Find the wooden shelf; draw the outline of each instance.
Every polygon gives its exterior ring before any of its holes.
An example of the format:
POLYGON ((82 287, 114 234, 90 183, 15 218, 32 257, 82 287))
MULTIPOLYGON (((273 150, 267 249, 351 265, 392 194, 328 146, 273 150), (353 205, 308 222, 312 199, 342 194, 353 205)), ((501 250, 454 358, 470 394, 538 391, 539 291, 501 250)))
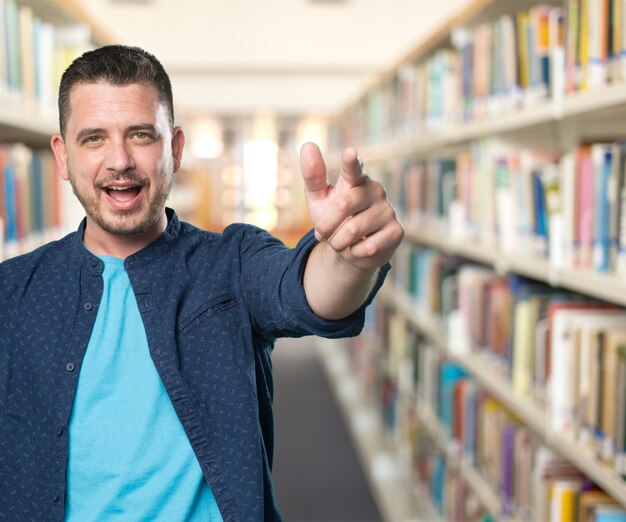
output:
POLYGON ((430 226, 407 225, 406 230, 406 239, 414 243, 439 250, 449 255, 459 256, 468 260, 491 266, 499 273, 504 274, 510 272, 526 276, 553 286, 581 293, 602 300, 626 306, 626 279, 613 274, 606 274, 590 270, 560 269, 552 267, 547 259, 536 259, 523 254, 516 255, 500 252, 497 248, 484 246, 471 242, 461 242, 449 240, 445 234, 438 233, 430 226))
MULTIPOLYGON (((35 148, 49 148, 49 141, 52 134, 58 131, 58 115, 54 100, 50 107, 40 107, 36 100, 26 99, 21 93, 5 92, 0 84, 0 143, 10 143, 21 142, 35 148)), ((35 16, 56 26, 68 26, 78 24, 82 24, 88 27, 91 33, 93 41, 98 45, 113 43, 114 40, 109 33, 93 20, 77 0, 19 0, 18 5, 32 8, 35 16)))
MULTIPOLYGON (((579 125, 578 131, 584 137, 586 131, 591 135, 602 133, 626 133, 623 121, 626 116, 626 82, 601 87, 588 92, 576 93, 559 99, 543 100, 529 107, 504 114, 496 118, 490 118, 480 121, 450 125, 443 128, 437 133, 421 133, 409 138, 395 138, 379 143, 359 146, 359 153, 366 163, 384 163, 390 161, 397 161, 411 157, 418 158, 439 154, 446 149, 489 136, 505 136, 516 133, 541 136, 540 143, 544 134, 540 132, 543 127, 557 137, 568 132, 568 127, 579 125), (589 119, 601 120, 603 130, 598 130, 594 127, 588 127, 587 123, 589 119), (607 119, 614 120, 616 129, 605 124, 607 119)), ((558 147, 562 142, 558 138, 550 148, 558 147)))
MULTIPOLYGON (((370 402, 359 381, 351 372, 348 358, 338 341, 319 339, 318 350, 337 399, 346 418, 360 458, 367 472, 368 478, 386 521, 406 521, 416 516, 421 520, 433 521, 437 512, 423 493, 419 494, 419 485, 413 485, 413 481, 396 457, 394 448, 390 446, 385 437, 379 410, 370 402)), ((498 495, 466 456, 460 455, 446 435, 438 419, 428 404, 417 398, 417 412, 420 423, 464 479, 478 500, 488 512, 502 522, 516 522, 515 518, 504 518, 500 515, 502 508, 498 495)), ((443 342, 432 322, 415 322, 412 314, 409 318, 414 326, 420 325, 420 329, 443 347, 443 342)), ((400 296, 394 305, 398 305, 405 296, 400 296)), ((386 294, 384 299, 394 299, 386 294)))
POLYGON ((317 339, 319 355, 338 403, 346 420, 359 457, 384 520, 388 522, 414 522, 431 520, 420 506, 412 478, 398 462, 394 455, 395 450, 386 439, 378 409, 369 400, 357 378, 351 373, 349 360, 343 345, 345 341, 321 339, 317 339))
POLYGON ((480 473, 471 463, 467 457, 460 455, 446 435, 444 430, 430 405, 418 398, 417 403, 417 411, 420 422, 427 430, 429 434, 437 444, 440 449, 454 465, 458 466, 458 471, 481 504, 494 517, 503 522, 513 522, 513 519, 501 517, 502 509, 502 504, 498 495, 493 488, 483 477, 480 473))
MULTIPOLYGON (((458 17, 443 24, 426 40, 379 79, 348 110, 348 134, 355 136, 388 136, 380 142, 359 144, 359 153, 367 168, 371 164, 371 172, 399 176, 404 162, 454 158, 461 152, 474 151, 475 141, 486 139, 508 146, 512 149, 554 153, 571 153, 581 142, 625 139, 626 133, 626 80, 572 94, 554 93, 547 98, 525 93, 513 103, 478 99, 476 114, 486 102, 488 116, 473 121, 432 125, 430 121, 408 122, 391 111, 396 108, 390 97, 398 85, 404 89, 404 79, 395 80, 402 68, 419 64, 439 49, 452 47, 452 40, 464 32, 455 29, 470 29, 483 22, 494 22, 501 14, 517 12, 545 2, 534 1, 504 2, 479 0, 469 3, 469 8, 458 17), (382 115, 379 129, 374 127, 377 118, 382 115), (414 129, 413 135, 407 135, 406 127, 414 129), (389 129, 397 120, 398 128, 389 129), (378 88, 380 93, 368 98, 378 88)), ((550 429, 545 408, 531 398, 515 393, 503 362, 478 351, 461 351, 447 342, 445 322, 442 318, 422 317, 405 290, 385 286, 378 297, 401 313, 412 327, 419 331, 438 347, 445 358, 458 364, 468 371, 481 389, 486 390, 550 448, 577 467, 599 486, 626 507, 626 481, 575 440, 550 429)), ((451 236, 446 224, 425 219, 405 222, 406 237, 405 241, 490 267, 499 274, 519 274, 555 287, 626 307, 626 278, 615 274, 569 268, 556 264, 555 259, 533 257, 525 252, 499 249, 495 234, 481 241, 479 233, 470 238, 451 236)), ((501 512, 500 500, 487 488, 477 486, 482 503, 496 516, 501 512)), ((433 438, 443 437, 443 431, 436 427, 437 418, 422 407, 422 423, 430 427, 433 438)), ((469 462, 460 462, 460 470, 472 485, 481 482, 469 462)), ((428 109, 442 120, 451 121, 455 118, 443 111, 436 100, 428 109)), ((421 102, 407 98, 400 101, 410 108, 421 102)), ((568 7, 560 0, 548 1, 551 5, 568 7)), ((397 192, 407 185, 393 184, 397 192)), ((446 441, 439 445, 446 452, 446 441)))
POLYGON ((0 143, 7 142, 22 142, 38 148, 49 148, 50 136, 58 130, 58 125, 56 112, 50 111, 46 114, 37 108, 35 102, 29 103, 12 96, 5 94, 0 96, 0 143))
POLYGON ((428 337, 442 352, 447 359, 458 364, 467 370, 480 386, 500 402, 549 447, 578 468, 626 508, 626 482, 612 469, 598 460, 573 439, 550 429, 545 412, 528 397, 521 396, 513 392, 511 382, 502 372, 501 364, 487 354, 473 353, 456 353, 451 350, 442 331, 432 326, 438 322, 428 318, 420 317, 417 310, 404 290, 385 286, 380 293, 380 298, 400 312, 413 327, 428 337))

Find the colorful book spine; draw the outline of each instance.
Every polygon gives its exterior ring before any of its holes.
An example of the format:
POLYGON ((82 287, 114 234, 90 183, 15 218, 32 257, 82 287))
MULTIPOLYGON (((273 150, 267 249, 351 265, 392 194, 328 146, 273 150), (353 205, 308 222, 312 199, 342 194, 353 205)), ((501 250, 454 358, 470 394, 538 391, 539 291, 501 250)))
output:
POLYGON ((3 257, 9 257, 22 253, 47 240, 57 237, 65 231, 64 225, 74 228, 78 223, 67 223, 65 212, 69 212, 70 205, 66 205, 60 200, 63 198, 62 181, 56 170, 56 166, 51 153, 42 151, 33 151, 20 144, 13 145, 0 145, 0 218, 3 223, 3 233, 0 237, 0 242, 3 246, 3 257))

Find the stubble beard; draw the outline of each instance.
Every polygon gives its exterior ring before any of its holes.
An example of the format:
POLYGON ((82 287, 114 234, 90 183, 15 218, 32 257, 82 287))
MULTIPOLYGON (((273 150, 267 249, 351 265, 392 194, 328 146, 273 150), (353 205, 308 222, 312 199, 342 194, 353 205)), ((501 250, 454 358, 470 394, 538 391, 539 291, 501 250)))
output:
MULTIPOLYGON (((128 211, 117 211, 110 209, 103 211, 101 207, 106 204, 86 191, 82 193, 70 171, 69 180, 73 192, 83 207, 86 213, 100 228, 109 233, 121 236, 131 236, 143 234, 156 225, 163 215, 163 211, 173 183, 173 174, 166 175, 166 179, 157 184, 157 189, 151 201, 143 200, 141 207, 128 211)), ((125 180, 135 182, 145 190, 150 186, 150 181, 134 174, 119 176, 125 180)), ((96 185, 94 190, 101 191, 100 187, 96 185)))

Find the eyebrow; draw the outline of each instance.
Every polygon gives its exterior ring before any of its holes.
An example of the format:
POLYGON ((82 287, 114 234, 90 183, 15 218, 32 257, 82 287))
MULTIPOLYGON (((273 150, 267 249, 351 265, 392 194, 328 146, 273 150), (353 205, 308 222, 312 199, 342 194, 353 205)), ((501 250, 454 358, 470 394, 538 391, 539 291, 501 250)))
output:
POLYGON ((155 125, 147 123, 142 124, 134 125, 127 128, 127 132, 147 131, 153 134, 157 137, 161 137, 161 133, 155 125))
POLYGON ((75 141, 77 142, 81 141, 88 136, 95 134, 100 134, 105 132, 105 129, 101 128, 85 128, 87 129, 83 129, 76 134, 75 141))
MULTIPOLYGON (((133 125, 127 128, 125 132, 130 133, 140 131, 146 131, 154 134, 157 138, 161 137, 161 133, 155 125, 147 123, 142 123, 144 124, 133 125)), ((102 134, 108 132, 103 128, 85 128, 78 132, 75 138, 75 141, 78 142, 87 137, 96 134, 102 134)))

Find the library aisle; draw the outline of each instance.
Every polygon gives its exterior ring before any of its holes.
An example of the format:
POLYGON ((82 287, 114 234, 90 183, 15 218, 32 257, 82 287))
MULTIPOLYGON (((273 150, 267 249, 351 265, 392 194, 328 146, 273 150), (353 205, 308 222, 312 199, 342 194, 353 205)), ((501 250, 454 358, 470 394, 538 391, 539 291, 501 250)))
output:
POLYGON ((275 384, 275 453, 273 474, 277 497, 286 520, 290 522, 377 522, 382 520, 343 418, 316 352, 315 339, 309 337, 300 339, 283 339, 277 342, 273 357, 275 384))

